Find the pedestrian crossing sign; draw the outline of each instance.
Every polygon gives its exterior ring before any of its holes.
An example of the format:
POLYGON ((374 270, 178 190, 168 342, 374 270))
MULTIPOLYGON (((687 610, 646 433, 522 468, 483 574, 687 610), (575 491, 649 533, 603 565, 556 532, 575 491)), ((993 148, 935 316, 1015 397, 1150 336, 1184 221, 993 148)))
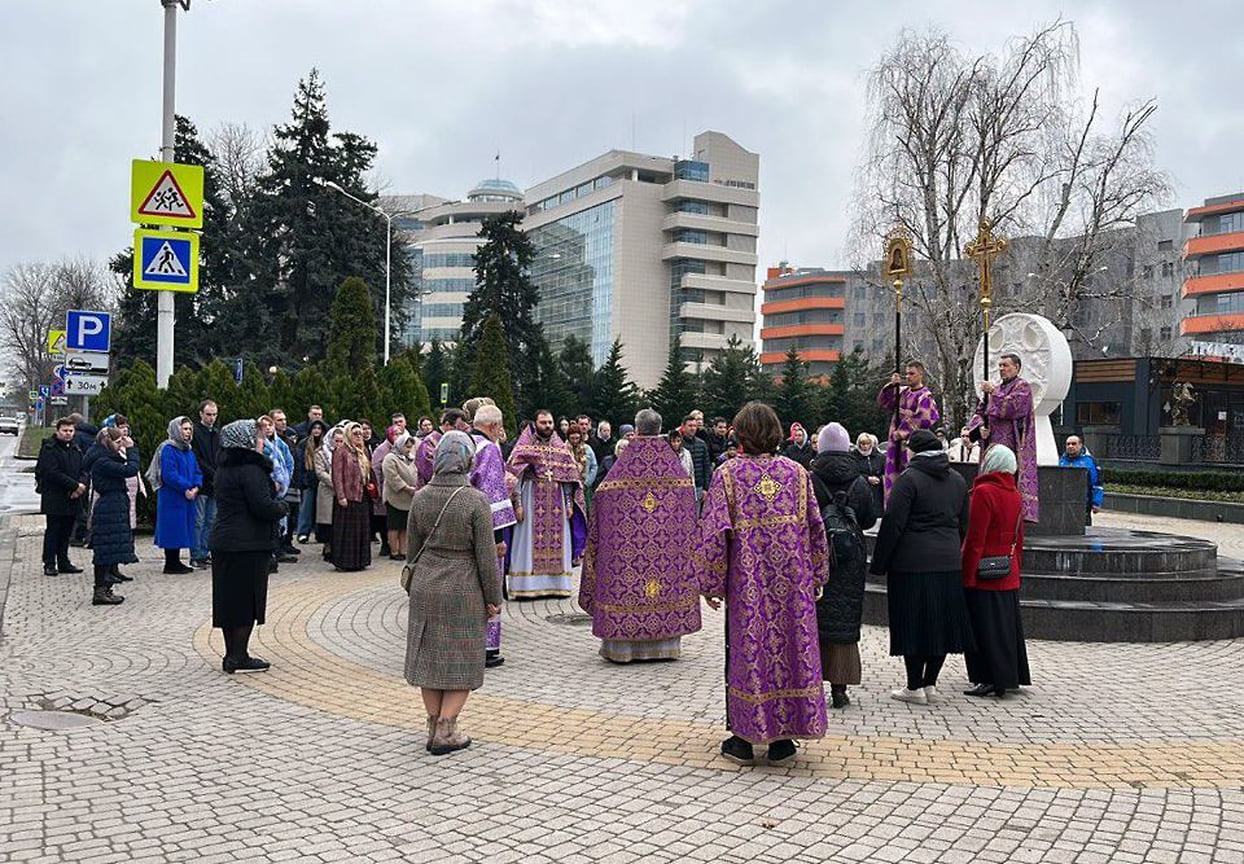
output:
POLYGON ((133 283, 135 288, 184 292, 194 292, 198 291, 199 237, 196 233, 159 230, 137 229, 134 235, 134 254, 133 283))
POLYGON ((138 224, 175 226, 183 228, 201 228, 203 223, 203 205, 204 171, 201 166, 138 160, 132 160, 131 219, 138 224))

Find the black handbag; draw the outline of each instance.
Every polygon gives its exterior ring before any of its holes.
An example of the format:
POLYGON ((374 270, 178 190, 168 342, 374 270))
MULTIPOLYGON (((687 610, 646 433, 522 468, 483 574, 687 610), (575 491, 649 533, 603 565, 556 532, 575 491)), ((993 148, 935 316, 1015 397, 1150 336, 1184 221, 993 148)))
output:
POLYGON ((1015 527, 1013 538, 1009 554, 1004 556, 991 556, 981 558, 978 564, 976 578, 980 581, 994 581, 1006 578, 1010 574, 1018 540, 1018 533, 1023 516, 1022 501, 1015 527))

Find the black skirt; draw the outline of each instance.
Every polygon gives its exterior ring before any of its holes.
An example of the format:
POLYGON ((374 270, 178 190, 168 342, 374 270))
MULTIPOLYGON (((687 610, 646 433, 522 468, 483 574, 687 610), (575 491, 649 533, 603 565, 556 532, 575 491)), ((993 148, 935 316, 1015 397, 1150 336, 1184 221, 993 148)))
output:
POLYGON ((212 550, 212 615, 214 627, 242 627, 265 621, 269 568, 272 559, 269 551, 228 552, 212 550))
POLYGON ((892 572, 887 575, 887 593, 891 656, 911 656, 934 657, 974 650, 975 646, 959 571, 911 573, 892 572))
POLYGON ((1018 590, 1002 591, 974 589, 965 589, 966 602, 976 643, 976 650, 964 653, 969 681, 978 684, 988 684, 1007 689, 1031 684, 1029 667, 1023 631, 1018 590))
POLYGON ((409 511, 400 509, 391 504, 386 502, 387 526, 387 530, 398 532, 406 532, 408 524, 409 511))
POLYGON ((348 502, 344 508, 334 500, 330 559, 334 566, 344 570, 360 570, 369 566, 371 562, 371 553, 370 549, 371 533, 372 505, 370 500, 348 502))

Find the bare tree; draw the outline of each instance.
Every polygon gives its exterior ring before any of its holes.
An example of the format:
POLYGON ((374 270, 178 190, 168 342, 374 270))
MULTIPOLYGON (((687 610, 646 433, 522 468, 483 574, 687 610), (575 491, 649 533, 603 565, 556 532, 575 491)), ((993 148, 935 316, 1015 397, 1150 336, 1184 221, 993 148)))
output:
POLYGON ((39 262, 20 264, 10 269, 0 287, 3 297, 0 303, 0 348, 10 355, 27 390, 47 382, 55 362, 48 350, 47 340, 50 331, 64 328, 66 312, 71 309, 111 311, 116 303, 116 284, 97 263, 83 257, 54 264, 39 262))
POLYGON ((268 143, 263 135, 245 123, 223 122, 208 134, 206 143, 215 159, 217 172, 220 179, 222 197, 235 210, 251 196, 257 174, 264 168, 264 158, 268 143))
POLYGON ((1009 236, 1028 234, 1043 238, 1031 275, 1018 285, 998 280, 997 311, 1043 311, 1058 325, 1068 329, 1116 233, 1165 192, 1163 176, 1152 168, 1152 152, 1145 125, 1154 110, 1151 101, 1125 116, 1118 134, 1100 133, 1096 102, 1083 118, 1074 109, 1079 47, 1073 25, 1059 19, 1027 37, 1011 40, 1000 55, 963 55, 943 32, 905 33, 869 74, 870 134, 857 182, 856 252, 881 249, 881 239, 896 222, 911 232, 921 264, 908 292, 912 339, 929 360, 943 391, 944 413, 951 421, 965 418, 978 372, 969 367, 980 333, 978 288, 970 263, 963 260, 963 249, 985 217, 1009 236))

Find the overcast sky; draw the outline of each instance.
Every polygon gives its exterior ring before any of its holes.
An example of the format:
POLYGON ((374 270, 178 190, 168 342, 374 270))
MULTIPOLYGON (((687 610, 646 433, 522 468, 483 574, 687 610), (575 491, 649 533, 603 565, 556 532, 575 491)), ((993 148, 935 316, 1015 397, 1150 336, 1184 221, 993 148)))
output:
MULTIPOLYGON (((502 152, 501 174, 523 188, 614 147, 665 155, 688 152, 691 136, 704 129, 721 130, 761 156, 760 266, 786 258, 796 265, 843 266, 854 172, 863 141, 865 71, 905 27, 944 27, 965 50, 998 49, 1009 35, 1026 33, 1066 11, 1079 30, 1082 88, 1100 87, 1111 116, 1125 104, 1153 95, 1161 105, 1155 121, 1159 163, 1175 178, 1175 207, 1195 206, 1203 197, 1244 190, 1243 19, 1238 2, 1024 2, 889 2, 872 4, 803 0, 195 0, 188 15, 179 15, 177 108, 205 131, 226 120, 263 128, 287 120, 296 82, 315 65, 324 75, 333 127, 363 133, 379 145, 377 168, 392 192, 428 192, 456 198, 494 171, 494 153, 502 152)), ((103 258, 131 242, 128 212, 129 161, 155 154, 159 146, 162 15, 158 0, 0 0, 0 190, 0 272, 19 262, 82 254, 103 258)))

